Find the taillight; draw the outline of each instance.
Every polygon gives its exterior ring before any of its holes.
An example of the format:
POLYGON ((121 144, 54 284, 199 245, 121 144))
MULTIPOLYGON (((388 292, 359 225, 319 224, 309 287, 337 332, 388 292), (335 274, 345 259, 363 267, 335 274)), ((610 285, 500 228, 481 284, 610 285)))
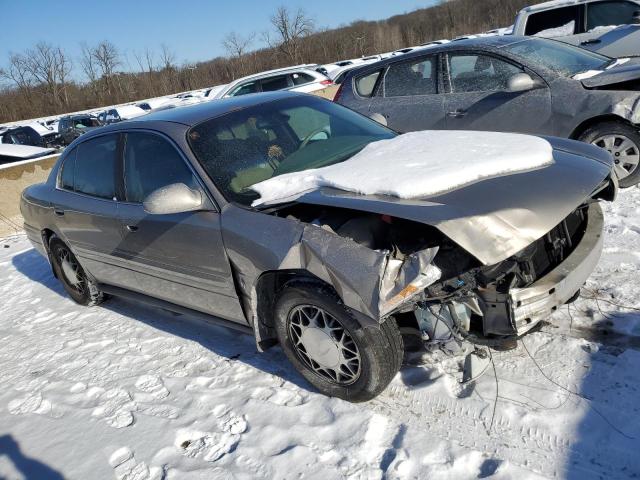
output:
POLYGON ((322 85, 331 85, 334 83, 331 80, 327 79, 328 80, 324 80, 319 83, 322 85))
POLYGON ((337 102, 339 99, 342 93, 344 87, 344 83, 345 82, 341 83, 333 99, 333 102, 337 102))

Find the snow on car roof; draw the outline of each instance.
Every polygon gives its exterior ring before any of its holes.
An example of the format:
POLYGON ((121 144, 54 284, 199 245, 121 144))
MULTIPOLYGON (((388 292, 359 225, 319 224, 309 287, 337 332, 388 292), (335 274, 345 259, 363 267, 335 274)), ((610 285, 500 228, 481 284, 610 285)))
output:
POLYGON ((424 131, 404 134, 391 139, 374 142, 346 161, 325 167, 280 175, 259 183, 250 187, 261 195, 252 205, 255 205, 293 199, 309 191, 327 187, 368 195, 388 195, 403 198, 421 198, 451 190, 481 180, 538 168, 553 163, 553 150, 548 141, 538 137, 516 134, 488 132, 454 131, 424 131))

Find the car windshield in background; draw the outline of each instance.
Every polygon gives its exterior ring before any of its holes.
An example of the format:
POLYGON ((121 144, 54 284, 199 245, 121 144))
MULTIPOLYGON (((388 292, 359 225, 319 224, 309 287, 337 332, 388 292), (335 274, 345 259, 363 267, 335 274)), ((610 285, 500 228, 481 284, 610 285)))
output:
POLYGON ((394 132, 350 110, 323 99, 300 97, 258 105, 230 113, 195 126, 188 132, 188 139, 195 156, 228 200, 249 206, 259 195, 249 187, 259 182, 286 173, 322 167, 344 161, 354 155, 371 142, 394 137, 394 132))
POLYGON ((533 38, 516 43, 504 47, 505 50, 524 58, 529 62, 538 63, 559 74, 570 77, 582 72, 602 69, 611 63, 612 59, 606 56, 560 42, 546 39, 537 39, 533 38))
POLYGON ((101 124, 97 118, 86 117, 84 118, 77 118, 73 120, 73 125, 74 123, 75 128, 81 129, 101 126, 101 124))

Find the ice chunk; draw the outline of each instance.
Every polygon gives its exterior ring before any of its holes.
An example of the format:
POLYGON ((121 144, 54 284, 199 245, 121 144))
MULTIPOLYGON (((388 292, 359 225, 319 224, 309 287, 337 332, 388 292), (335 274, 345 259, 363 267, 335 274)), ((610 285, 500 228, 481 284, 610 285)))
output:
POLYGON ((538 168, 553 162, 553 149, 547 141, 539 137, 517 134, 489 132, 454 131, 423 131, 401 135, 392 139, 374 142, 346 161, 325 167, 280 175, 256 184, 251 187, 261 195, 253 204, 273 203, 285 199, 292 199, 306 192, 325 186, 363 194, 380 194, 406 198, 419 198, 444 192, 479 180, 538 168))

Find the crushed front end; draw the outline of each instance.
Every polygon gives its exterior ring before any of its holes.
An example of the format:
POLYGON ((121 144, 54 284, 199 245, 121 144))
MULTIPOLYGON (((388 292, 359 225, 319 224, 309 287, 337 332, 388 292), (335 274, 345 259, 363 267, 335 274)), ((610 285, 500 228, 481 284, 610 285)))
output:
POLYGON ((544 236, 506 260, 492 266, 480 266, 457 275, 443 274, 443 278, 425 289, 421 300, 415 303, 415 315, 424 340, 436 341, 448 337, 452 332, 473 343, 495 345, 514 339, 528 332, 564 304, 573 300, 595 267, 601 255, 603 239, 603 216, 601 208, 597 201, 580 206, 544 236))

